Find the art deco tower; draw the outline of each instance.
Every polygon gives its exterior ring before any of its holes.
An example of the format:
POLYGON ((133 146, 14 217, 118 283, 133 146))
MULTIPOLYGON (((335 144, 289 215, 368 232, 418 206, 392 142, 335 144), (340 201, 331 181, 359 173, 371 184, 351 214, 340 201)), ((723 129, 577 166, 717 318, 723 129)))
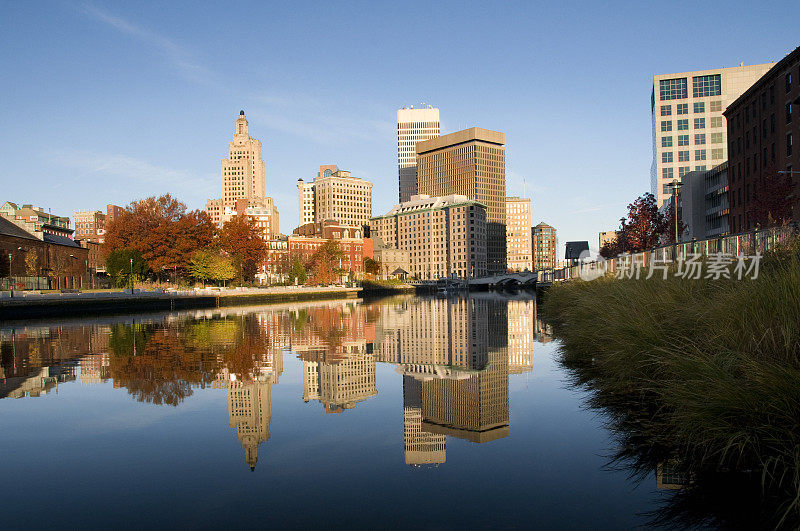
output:
POLYGON ((233 138, 228 145, 228 157, 221 160, 221 199, 209 199, 206 203, 206 212, 214 223, 220 226, 237 214, 244 214, 255 220, 257 225, 264 231, 264 237, 269 238, 278 233, 278 212, 272 199, 265 194, 265 164, 263 160, 261 142, 249 135, 249 125, 243 109, 236 120, 233 138))

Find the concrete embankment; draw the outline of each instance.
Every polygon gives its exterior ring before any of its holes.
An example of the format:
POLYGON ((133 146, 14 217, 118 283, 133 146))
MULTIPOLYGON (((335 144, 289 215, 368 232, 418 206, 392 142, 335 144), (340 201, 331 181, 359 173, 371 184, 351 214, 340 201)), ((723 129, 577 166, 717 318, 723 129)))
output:
POLYGON ((384 287, 370 286, 366 288, 326 288, 289 287, 186 291, 182 292, 157 291, 113 292, 83 293, 34 293, 16 292, 12 299, 7 291, 0 296, 0 320, 26 319, 51 316, 67 316, 176 310, 246 305, 269 304, 294 301, 370 297, 378 297, 401 293, 415 293, 415 286, 396 286, 384 287))

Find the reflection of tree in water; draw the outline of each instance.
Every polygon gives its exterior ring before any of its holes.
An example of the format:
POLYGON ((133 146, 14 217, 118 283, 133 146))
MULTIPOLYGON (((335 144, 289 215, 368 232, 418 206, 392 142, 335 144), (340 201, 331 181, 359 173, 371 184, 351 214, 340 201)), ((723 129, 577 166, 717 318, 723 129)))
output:
POLYGON ((627 471, 635 481, 651 481, 655 471, 657 484, 664 483, 663 500, 657 509, 647 514, 648 525, 671 528, 712 527, 754 529, 783 527, 796 528, 799 522, 793 520, 780 522, 792 503, 792 492, 763 491, 761 475, 747 469, 734 471, 723 467, 700 467, 689 449, 677 447, 672 438, 666 412, 659 408, 657 401, 645 391, 620 392, 619 387, 608 384, 593 366, 582 361, 580 357, 565 356, 561 362, 570 374, 572 386, 590 391, 587 406, 601 412, 614 439, 614 448, 607 468, 627 471))
POLYGON ((239 319, 220 319, 162 324, 116 325, 112 327, 109 348, 110 353, 109 370, 115 386, 125 387, 138 401, 176 406, 193 393, 193 387, 204 388, 212 383, 218 373, 223 367, 245 379, 253 374, 256 363, 269 346, 265 335, 253 317, 239 319))

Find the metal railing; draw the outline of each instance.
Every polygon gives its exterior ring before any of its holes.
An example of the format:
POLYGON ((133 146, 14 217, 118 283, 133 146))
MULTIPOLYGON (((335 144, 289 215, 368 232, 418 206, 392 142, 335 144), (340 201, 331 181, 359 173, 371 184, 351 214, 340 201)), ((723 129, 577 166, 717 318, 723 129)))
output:
POLYGON ((756 229, 743 233, 659 246, 643 252, 623 254, 604 262, 590 261, 582 264, 553 269, 537 271, 537 284, 543 284, 579 278, 583 267, 583 274, 600 271, 611 274, 625 262, 631 260, 648 267, 652 259, 659 263, 674 263, 678 259, 693 255, 708 256, 713 254, 724 253, 735 257, 741 255, 751 256, 758 253, 762 254, 771 251, 800 237, 800 228, 796 222, 792 224, 768 229, 756 229))

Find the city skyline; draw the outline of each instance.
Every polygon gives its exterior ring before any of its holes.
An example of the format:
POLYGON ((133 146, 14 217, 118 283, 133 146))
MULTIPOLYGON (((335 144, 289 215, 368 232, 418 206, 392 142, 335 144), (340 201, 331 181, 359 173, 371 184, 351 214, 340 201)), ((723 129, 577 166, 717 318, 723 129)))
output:
POLYGON ((235 22, 243 40, 266 52, 248 59, 248 77, 231 76, 244 60, 224 54, 206 19, 232 25, 232 13, 190 13, 179 3, 157 11, 126 6, 65 3, 42 8, 15 4, 3 25, 6 41, 31 43, 21 55, 4 57, 6 68, 17 73, 8 84, 10 96, 0 103, 9 121, 20 126, 4 131, 6 200, 44 205, 61 215, 169 192, 200 210, 206 198, 217 196, 220 149, 229 139, 230 116, 243 108, 265 151, 267 191, 283 214, 282 233, 289 233, 298 219, 295 180, 307 176, 308 160, 331 160, 374 182, 374 212, 387 212, 397 198, 396 110, 425 101, 440 109, 442 135, 474 125, 507 133, 507 193, 532 198, 532 225, 544 220, 558 229, 562 240, 594 240, 598 231, 615 229, 626 204, 649 189, 649 167, 652 158, 648 93, 655 74, 777 62, 794 47, 790 16, 776 19, 754 11, 748 21, 751 31, 739 36, 726 31, 738 21, 740 11, 720 12, 712 6, 693 6, 698 13, 714 14, 715 25, 709 26, 705 15, 682 21, 676 32, 683 46, 657 53, 629 47, 631 38, 644 38, 635 24, 650 18, 647 6, 633 6, 624 21, 617 21, 613 11, 596 8, 540 7, 536 11, 514 8, 499 12, 486 9, 478 50, 489 76, 469 87, 455 81, 475 69, 456 53, 465 36, 436 29, 477 24, 441 6, 425 19, 405 22, 437 37, 408 49, 416 53, 437 45, 449 49, 442 58, 416 61, 417 74, 399 80, 388 73, 399 68, 386 44, 355 52, 333 43, 322 48, 316 40, 287 47, 283 28, 304 27, 311 33, 344 19, 362 41, 388 30, 397 8, 383 7, 369 11, 323 7, 303 13, 284 7, 235 22), (339 87, 319 89, 314 77, 346 70, 353 79, 339 87), (521 29, 542 16, 551 21, 537 36, 521 29), (567 83, 577 68, 590 83, 567 83), (56 28, 64 46, 56 46, 45 35, 56 28), (33 180, 46 185, 34 194, 27 185, 33 180), (34 18, 39 22, 33 29, 20 21, 34 18), (496 86, 487 81, 494 76, 505 80, 496 86), (590 126, 602 120, 604 133, 590 126), (66 57, 61 49, 75 50, 66 57), (101 186, 84 186, 96 180, 101 186))

